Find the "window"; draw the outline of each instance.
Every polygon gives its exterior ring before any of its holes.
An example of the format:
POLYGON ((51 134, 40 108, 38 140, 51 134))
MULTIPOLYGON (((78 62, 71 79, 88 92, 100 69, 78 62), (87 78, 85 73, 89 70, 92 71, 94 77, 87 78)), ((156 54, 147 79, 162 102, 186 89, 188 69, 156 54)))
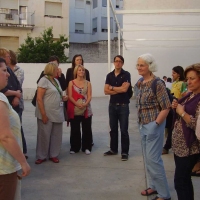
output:
POLYGON ((97 32, 97 17, 95 18, 93 18, 92 23, 92 32, 93 34, 97 32))
POLYGON ((80 8, 78 9, 83 8, 84 8, 84 0, 75 0, 75 8, 80 8))
POLYGON ((45 1, 45 16, 56 17, 57 17, 61 18, 62 16, 62 3, 56 2, 51 2, 45 1))
POLYGON ((119 8, 120 6, 120 1, 118 0, 116 0, 116 8, 119 8))
MULTIPOLYGON (((108 32, 107 19, 107 17, 101 17, 101 32, 108 32)), ((110 21, 110 32, 113 33, 113 19, 111 16, 110 21)))
POLYGON ((84 33, 84 23, 75 23, 75 33, 84 33))
POLYGON ((7 47, 5 48, 15 51, 13 52, 17 52, 19 47, 19 37, 2 36, 1 36, 0 37, 0 46, 3 47, 7 47))
POLYGON ((26 20, 27 18, 27 7, 23 6, 20 6, 20 15, 19 13, 20 20, 26 20))
POLYGON ((107 7, 107 0, 102 0, 102 7, 107 7))
POLYGON ((116 29, 116 32, 118 32, 118 28, 117 23, 115 23, 116 27, 115 31, 116 29))
POLYGON ((98 5, 97 0, 93 0, 93 9, 97 7, 98 5))

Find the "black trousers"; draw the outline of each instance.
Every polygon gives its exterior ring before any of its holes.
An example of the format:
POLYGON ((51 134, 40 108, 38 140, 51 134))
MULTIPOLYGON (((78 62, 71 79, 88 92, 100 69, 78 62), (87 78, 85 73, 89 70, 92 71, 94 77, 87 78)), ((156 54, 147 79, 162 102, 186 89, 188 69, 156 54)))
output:
POLYGON ((92 117, 84 118, 84 116, 74 116, 74 119, 71 119, 70 122, 71 129, 70 142, 71 146, 70 151, 79 152, 81 148, 82 148, 83 153, 87 148, 90 152, 92 148, 92 130, 91 125, 92 121, 92 117), (82 125, 82 140, 81 137, 81 132, 80 125, 82 125))
POLYGON ((192 170, 198 159, 200 154, 197 154, 191 155, 187 157, 179 157, 174 154, 175 166, 176 166, 175 171, 174 181, 175 187, 176 193, 177 191, 178 200, 194 200, 194 195, 193 186, 191 178, 191 174, 192 170))

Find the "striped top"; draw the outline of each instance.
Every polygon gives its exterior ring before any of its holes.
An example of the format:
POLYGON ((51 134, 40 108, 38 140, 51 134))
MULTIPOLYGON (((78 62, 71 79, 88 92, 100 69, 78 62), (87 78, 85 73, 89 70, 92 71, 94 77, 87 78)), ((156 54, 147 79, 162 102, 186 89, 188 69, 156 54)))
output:
MULTIPOLYGON (((6 151, 0 142, 0 175, 9 174, 13 173, 21 169, 21 167, 19 163, 9 154, 7 150, 6 151)), ((14 111, 12 107, 9 103, 7 98, 6 97, 3 93, 0 93, 0 101, 4 102, 7 105, 9 113, 10 126, 11 130, 15 137, 17 141, 21 148, 22 149, 21 130, 20 120, 18 114, 14 111)))

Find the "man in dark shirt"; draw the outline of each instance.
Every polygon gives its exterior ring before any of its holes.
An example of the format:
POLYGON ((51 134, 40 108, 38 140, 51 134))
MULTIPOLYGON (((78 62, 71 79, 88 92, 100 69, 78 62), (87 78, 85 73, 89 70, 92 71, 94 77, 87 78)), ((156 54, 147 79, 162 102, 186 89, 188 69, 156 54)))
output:
POLYGON ((130 85, 131 80, 130 73, 122 69, 122 67, 124 63, 124 59, 122 56, 119 55, 115 56, 114 61, 115 69, 107 75, 104 90, 105 95, 110 95, 109 110, 109 116, 110 130, 111 128, 110 135, 110 149, 109 151, 104 153, 104 156, 111 155, 116 155, 118 152, 118 121, 119 121, 121 133, 121 150, 122 160, 124 161, 128 160, 129 146, 129 136, 128 132, 129 116, 129 97, 128 92, 127 92, 130 85))

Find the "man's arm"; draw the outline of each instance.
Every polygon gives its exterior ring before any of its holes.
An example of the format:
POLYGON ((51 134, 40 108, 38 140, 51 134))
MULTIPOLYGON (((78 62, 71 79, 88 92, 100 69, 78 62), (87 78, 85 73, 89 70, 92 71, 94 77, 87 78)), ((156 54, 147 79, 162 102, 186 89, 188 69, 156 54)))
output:
POLYGON ((117 94, 117 92, 111 89, 109 89, 110 85, 109 84, 105 84, 104 89, 104 94, 107 95, 113 95, 117 94))
POLYGON ((127 92, 128 88, 130 84, 129 82, 125 82, 121 85, 123 86, 117 87, 110 86, 110 90, 111 89, 116 92, 119 93, 123 93, 127 92))

